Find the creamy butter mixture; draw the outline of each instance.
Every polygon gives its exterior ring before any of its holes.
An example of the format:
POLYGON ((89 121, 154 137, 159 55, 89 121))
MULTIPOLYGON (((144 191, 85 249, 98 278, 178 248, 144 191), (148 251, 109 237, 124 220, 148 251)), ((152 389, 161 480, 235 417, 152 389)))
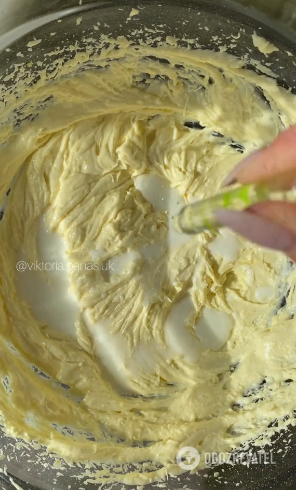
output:
POLYGON ((276 47, 276 46, 264 38, 260 36, 256 33, 254 33, 252 37, 254 46, 260 51, 264 54, 267 55, 280 50, 276 47))
POLYGON ((192 446, 201 453, 229 451, 254 438, 266 438, 276 429, 267 426, 289 414, 293 424, 293 410, 296 406, 296 383, 292 383, 296 362, 296 321, 292 310, 295 302, 295 271, 283 255, 264 250, 224 230, 191 237, 175 234, 170 219, 187 202, 208 197, 219 191, 223 179, 240 159, 275 138, 281 130, 296 122, 295 96, 276 85, 276 80, 243 69, 243 62, 224 54, 180 49, 171 37, 156 49, 144 44, 138 50, 123 39, 112 41, 95 62, 101 67, 66 77, 59 76, 48 85, 41 81, 22 94, 24 116, 42 100, 49 101, 40 115, 22 126, 15 136, 9 124, 2 129, 1 140, 8 142, 0 147, 1 175, 0 189, 3 198, 17 172, 0 226, 0 326, 1 415, 7 435, 37 441, 70 462, 128 464, 134 467, 119 466, 115 475, 107 468, 90 470, 93 477, 142 484, 182 472, 176 463, 176 454, 183 446, 192 446), (67 263, 70 271, 15 271, 19 260, 33 265, 43 260, 67 263))

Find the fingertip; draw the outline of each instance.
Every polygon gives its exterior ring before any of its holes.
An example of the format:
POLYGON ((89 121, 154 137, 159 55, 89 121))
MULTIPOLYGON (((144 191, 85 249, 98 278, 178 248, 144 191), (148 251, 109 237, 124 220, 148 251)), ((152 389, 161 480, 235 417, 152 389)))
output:
POLYGON ((230 210, 220 209, 215 212, 216 217, 221 225, 228 227, 249 240, 256 243, 261 246, 271 249, 281 251, 287 253, 295 248, 296 251, 296 236, 283 226, 265 219, 252 213, 247 211, 239 212, 230 210))
POLYGON ((290 188, 294 185, 295 181, 293 177, 296 173, 296 126, 293 126, 279 134, 277 138, 268 145, 254 152, 240 162, 238 166, 233 169, 223 182, 223 187, 228 186, 234 183, 246 184, 258 182, 269 182, 279 181, 276 187, 282 186, 285 188, 290 188))
POLYGON ((260 156, 262 152, 262 150, 257 150, 242 160, 230 173, 224 180, 222 183, 222 188, 227 187, 234 184, 238 182, 243 183, 251 183, 252 181, 252 170, 249 176, 250 182, 243 182, 241 178, 242 173, 243 173, 247 170, 248 172, 250 168, 251 168, 254 161, 257 161, 260 156))

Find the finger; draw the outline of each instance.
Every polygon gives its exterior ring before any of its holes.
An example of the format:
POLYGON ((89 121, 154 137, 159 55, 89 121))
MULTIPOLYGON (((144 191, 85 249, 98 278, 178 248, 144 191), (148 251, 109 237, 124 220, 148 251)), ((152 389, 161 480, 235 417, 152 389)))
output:
POLYGON ((242 184, 246 184, 258 182, 264 182, 272 180, 283 181, 280 183, 287 185, 290 189, 296 182, 296 126, 294 126, 279 135, 277 139, 267 147, 251 155, 241 162, 230 174, 223 183, 224 187, 238 182, 242 184))
POLYGON ((252 211, 247 211, 239 212, 230 210, 220 209, 215 212, 218 221, 224 226, 228 227, 251 241, 268 248, 284 252, 289 254, 296 249, 296 235, 282 225, 267 219, 256 214, 252 211))
MULTIPOLYGON (((254 214, 262 218, 273 222, 283 227, 290 232, 296 237, 296 203, 292 203, 280 201, 267 201, 262 203, 257 204, 248 209, 249 212, 254 214)), ((294 255, 296 258, 296 241, 295 245, 292 250, 289 251, 289 255, 294 255)))
POLYGON ((262 217, 263 218, 277 223, 283 226, 296 235, 296 203, 293 203, 281 201, 267 201, 254 205, 248 209, 248 211, 262 217))

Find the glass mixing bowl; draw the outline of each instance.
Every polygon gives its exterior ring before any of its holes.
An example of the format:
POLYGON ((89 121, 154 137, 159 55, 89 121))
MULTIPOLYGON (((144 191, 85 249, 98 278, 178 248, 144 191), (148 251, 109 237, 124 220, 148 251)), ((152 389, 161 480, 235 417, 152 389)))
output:
MULTIPOLYGON (((33 74, 38 81, 39 62, 58 48, 65 47, 65 61, 71 57, 70 46, 76 44, 82 52, 85 48, 83 38, 89 38, 88 45, 92 45, 93 53, 98 49, 97 40, 101 34, 116 36, 125 36, 137 44, 140 37, 145 38, 145 29, 154 29, 162 39, 171 36, 195 38, 203 48, 218 50, 212 38, 213 34, 226 41, 230 34, 242 33, 238 43, 229 52, 240 57, 249 53, 255 59, 265 65, 266 57, 253 47, 251 36, 255 29, 281 49, 273 58, 274 63, 273 68, 278 76, 278 84, 296 92, 296 68, 293 62, 296 54, 296 34, 287 27, 268 19, 254 10, 249 10, 225 0, 158 0, 142 0, 137 3, 132 1, 115 0, 113 1, 95 2, 85 5, 73 7, 73 2, 63 2, 68 9, 58 12, 50 10, 45 16, 34 19, 8 32, 0 38, 0 69, 1 101, 5 103, 5 94, 18 91, 15 83, 13 66, 24 62, 25 70, 24 76, 33 74), (43 41, 31 51, 26 48, 32 37, 43 41), (139 14, 126 22, 132 8, 139 9, 139 14), (135 34, 135 28, 144 28, 144 34, 135 34), (99 22, 99 30, 94 30, 94 25, 99 22), (19 52, 24 54, 23 59, 18 56, 19 52), (76 22, 79 15, 81 22, 76 22)), ((198 490, 198 488, 214 490, 222 488, 245 490, 252 488, 266 490, 295 488, 296 484, 296 431, 291 431, 291 444, 287 446, 278 435, 273 448, 278 457, 275 465, 230 466, 226 465, 204 471, 199 475, 184 474, 181 478, 168 480, 167 485, 168 490, 186 489, 198 490), (219 480, 215 474, 217 470, 220 475, 219 480)), ((79 467, 69 467, 65 473, 46 464, 51 460, 50 456, 43 455, 44 449, 37 446, 28 450, 0 433, 0 445, 4 455, 0 463, 1 487, 5 490, 13 490, 20 487, 24 489, 61 490, 96 489, 97 485, 73 478, 80 472, 79 467)), ((21 107, 10 115, 16 127, 22 124, 21 107)), ((79 70, 92 69, 91 56, 79 70)), ((124 489, 121 483, 117 486, 113 484, 112 490, 124 489)), ((147 490, 152 490, 159 485, 147 485, 147 490)), ((258 70, 250 61, 247 68, 258 70)), ((286 301, 283 297, 283 308, 286 301)), ((47 101, 41 101, 45 106, 47 101)))

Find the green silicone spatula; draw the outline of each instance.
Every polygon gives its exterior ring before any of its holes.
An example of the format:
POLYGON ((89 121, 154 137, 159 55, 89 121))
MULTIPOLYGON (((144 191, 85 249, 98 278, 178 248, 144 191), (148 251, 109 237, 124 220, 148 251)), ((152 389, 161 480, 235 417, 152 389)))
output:
POLYGON ((250 184, 228 191, 209 199, 203 200, 187 206, 182 209, 179 215, 174 218, 174 223, 175 229, 181 233, 192 234, 196 234, 204 232, 208 230, 212 231, 222 226, 216 218, 215 213, 216 209, 229 209, 239 211, 245 210, 252 205, 268 200, 278 200, 295 201, 295 191, 279 192, 274 192, 268 184, 250 184))

